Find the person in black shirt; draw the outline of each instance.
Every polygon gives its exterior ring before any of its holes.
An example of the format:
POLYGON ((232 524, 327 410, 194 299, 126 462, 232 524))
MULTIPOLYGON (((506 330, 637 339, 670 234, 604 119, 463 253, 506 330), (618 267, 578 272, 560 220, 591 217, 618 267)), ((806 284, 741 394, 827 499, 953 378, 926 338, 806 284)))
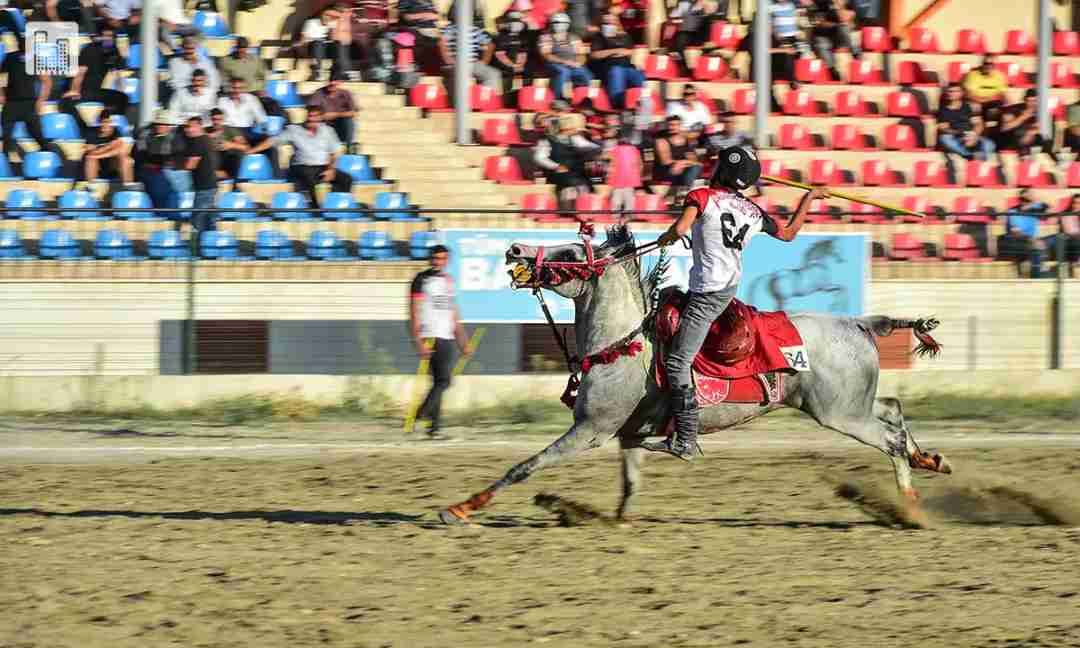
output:
POLYGON ((528 49, 523 36, 526 25, 520 12, 512 11, 497 20, 498 32, 494 40, 494 53, 490 64, 501 72, 503 87, 503 94, 507 95, 512 91, 514 78, 525 75, 528 49))
POLYGON ((645 75, 631 63, 633 43, 629 35, 624 32, 616 15, 609 12, 603 16, 600 31, 592 40, 590 58, 590 66, 599 78, 606 79, 606 88, 614 107, 623 107, 625 94, 628 87, 642 87, 645 81, 645 75))
POLYGON ((943 148, 947 159, 950 152, 966 159, 988 160, 993 154, 996 148, 990 139, 983 136, 984 124, 980 112, 973 109, 971 104, 965 101, 962 87, 955 83, 947 88, 936 116, 939 145, 943 148))
POLYGON ((851 37, 850 25, 853 14, 843 6, 842 0, 813 0, 809 13, 812 25, 811 34, 811 43, 814 51, 838 81, 841 77, 836 66, 835 49, 848 48, 855 59, 861 58, 861 50, 854 42, 851 37))
POLYGON ((131 119, 134 115, 128 115, 129 100, 126 94, 115 90, 103 88, 104 79, 109 70, 122 67, 115 45, 113 29, 105 27, 97 37, 80 51, 77 73, 68 92, 64 94, 60 104, 60 111, 73 115, 85 136, 92 130, 84 121, 75 106, 80 102, 99 102, 104 104, 107 112, 113 115, 123 115, 131 119))
POLYGON ((1047 139, 1043 137, 1040 131, 1038 121, 1038 93, 1035 88, 1031 88, 1026 91, 1023 103, 1011 105, 1005 108, 1003 112, 1002 124, 1000 128, 1000 148, 1016 149, 1021 158, 1030 158, 1033 154, 1033 148, 1038 147, 1052 160, 1055 165, 1061 164, 1053 150, 1054 138, 1047 139))
POLYGON ((0 72, 7 76, 7 87, 0 87, 0 101, 4 102, 0 115, 0 126, 3 132, 3 151, 10 159, 11 153, 18 153, 21 158, 25 159, 26 153, 15 139, 15 124, 21 121, 25 123, 29 133, 41 150, 53 150, 65 161, 64 155, 58 146, 52 145, 45 139, 42 129, 40 115, 52 86, 52 78, 47 76, 35 77, 26 73, 26 63, 24 43, 20 37, 18 41, 18 50, 8 53, 0 66, 0 72), (37 88, 39 80, 41 88, 37 88))
POLYGON ((201 232, 214 229, 214 214, 208 210, 214 207, 217 193, 217 172, 218 164, 217 155, 203 129, 201 117, 190 117, 185 124, 185 143, 183 168, 191 172, 194 196, 192 226, 196 231, 201 232))
POLYGON ((100 126, 87 137, 87 147, 84 156, 84 177, 87 182, 92 182, 100 176, 106 178, 118 178, 127 185, 134 183, 133 161, 110 116, 106 113, 102 113, 100 126))

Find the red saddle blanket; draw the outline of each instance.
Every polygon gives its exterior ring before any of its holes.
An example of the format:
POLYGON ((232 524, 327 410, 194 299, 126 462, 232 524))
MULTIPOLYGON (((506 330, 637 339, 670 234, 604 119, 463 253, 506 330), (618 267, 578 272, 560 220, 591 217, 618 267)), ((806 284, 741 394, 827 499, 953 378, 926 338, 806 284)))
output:
MULTIPOLYGON (((782 393, 780 376, 769 382, 763 375, 775 372, 809 370, 809 364, 801 337, 785 312, 763 312, 734 299, 728 309, 714 322, 706 339, 692 366, 699 399, 703 405, 725 402, 768 402, 777 399, 782 393)), ((685 294, 676 292, 660 309, 657 322, 658 349, 655 355, 657 384, 663 389, 668 388, 665 364, 666 351, 678 328, 680 314, 685 302, 685 294)))

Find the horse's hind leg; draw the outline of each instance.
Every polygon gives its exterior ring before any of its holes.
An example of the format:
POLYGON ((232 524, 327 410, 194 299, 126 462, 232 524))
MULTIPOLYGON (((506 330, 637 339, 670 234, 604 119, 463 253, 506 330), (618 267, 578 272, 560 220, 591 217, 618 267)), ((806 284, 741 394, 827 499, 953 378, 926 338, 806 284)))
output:
POLYGON ((621 452, 622 492, 619 506, 617 510, 617 519, 622 520, 626 519, 631 508, 634 497, 640 489, 641 481, 641 463, 647 451, 640 446, 641 438, 620 438, 621 452))
POLYGON ((952 473, 952 466, 943 455, 936 453, 932 454, 924 451, 919 447, 906 423, 904 416, 901 402, 895 398, 876 398, 874 405, 874 416, 887 425, 894 433, 903 435, 908 455, 908 461, 911 468, 920 469, 946 474, 952 473))

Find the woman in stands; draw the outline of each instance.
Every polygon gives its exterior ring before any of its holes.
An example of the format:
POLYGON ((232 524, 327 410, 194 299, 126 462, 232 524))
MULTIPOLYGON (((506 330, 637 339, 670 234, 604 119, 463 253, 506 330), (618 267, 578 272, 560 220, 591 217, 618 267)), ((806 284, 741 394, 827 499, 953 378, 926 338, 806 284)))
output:
POLYGON ((666 361, 666 367, 670 388, 669 399, 675 422, 675 434, 662 442, 643 444, 647 449, 665 452, 689 462, 698 448, 699 409, 691 376, 691 365, 702 346, 712 324, 726 309, 736 294, 742 274, 742 252, 752 236, 762 231, 782 241, 792 241, 803 225, 813 200, 826 194, 817 187, 806 194, 795 213, 786 224, 780 223, 740 193, 755 185, 760 177, 761 166, 755 153, 748 148, 732 147, 720 152, 709 186, 692 191, 687 197, 682 215, 659 239, 660 245, 670 245, 691 233, 693 262, 689 276, 689 300, 681 315, 679 326, 666 361))

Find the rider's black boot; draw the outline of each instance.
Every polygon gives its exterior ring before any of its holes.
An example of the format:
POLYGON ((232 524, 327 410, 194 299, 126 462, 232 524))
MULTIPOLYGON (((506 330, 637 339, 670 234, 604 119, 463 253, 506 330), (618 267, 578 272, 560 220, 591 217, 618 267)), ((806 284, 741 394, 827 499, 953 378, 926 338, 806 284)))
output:
POLYGON ((646 442, 641 445, 648 450, 664 452, 684 460, 690 462, 695 454, 704 454, 699 445, 697 439, 699 428, 699 409, 693 386, 690 385, 672 389, 670 396, 674 420, 674 434, 661 442, 646 442))

